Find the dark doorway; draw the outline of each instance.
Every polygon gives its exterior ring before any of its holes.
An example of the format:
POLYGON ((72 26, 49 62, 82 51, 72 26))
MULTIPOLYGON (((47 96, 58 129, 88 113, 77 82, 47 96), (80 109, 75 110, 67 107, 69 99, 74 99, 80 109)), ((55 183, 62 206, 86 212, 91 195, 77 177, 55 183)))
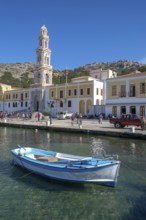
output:
POLYGON ((124 114, 126 114, 126 106, 121 106, 121 115, 124 114))
POLYGON ((130 113, 132 114, 136 114, 136 107, 134 106, 130 106, 130 113))
POLYGON ((39 102, 37 100, 36 105, 36 111, 39 111, 39 102))

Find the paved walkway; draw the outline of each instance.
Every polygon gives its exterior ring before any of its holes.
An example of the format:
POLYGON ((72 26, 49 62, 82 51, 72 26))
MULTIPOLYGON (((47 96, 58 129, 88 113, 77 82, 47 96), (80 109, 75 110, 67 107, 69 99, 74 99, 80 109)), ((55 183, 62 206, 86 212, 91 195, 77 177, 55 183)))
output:
POLYGON ((9 126, 34 128, 61 131, 75 132, 84 133, 98 134, 110 136, 114 136, 134 138, 139 138, 146 139, 146 130, 143 130, 139 127, 134 127, 134 130, 131 125, 131 127, 127 127, 123 129, 117 129, 111 124, 110 124, 108 120, 103 120, 102 124, 99 124, 97 119, 83 119, 82 122, 82 126, 79 126, 75 120, 73 124, 72 124, 71 120, 64 120, 52 119, 52 123, 50 126, 49 122, 51 121, 45 121, 29 120, 25 120, 12 118, 8 118, 0 121, 0 125, 3 126, 9 126))

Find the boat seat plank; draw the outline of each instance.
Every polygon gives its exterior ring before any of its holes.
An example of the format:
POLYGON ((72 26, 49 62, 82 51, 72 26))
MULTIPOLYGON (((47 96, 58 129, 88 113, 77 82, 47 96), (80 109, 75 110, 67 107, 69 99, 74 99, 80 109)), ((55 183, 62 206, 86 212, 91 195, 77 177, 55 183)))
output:
POLYGON ((37 160, 51 162, 57 162, 58 160, 59 159, 55 157, 43 156, 39 156, 35 158, 37 159, 37 160))

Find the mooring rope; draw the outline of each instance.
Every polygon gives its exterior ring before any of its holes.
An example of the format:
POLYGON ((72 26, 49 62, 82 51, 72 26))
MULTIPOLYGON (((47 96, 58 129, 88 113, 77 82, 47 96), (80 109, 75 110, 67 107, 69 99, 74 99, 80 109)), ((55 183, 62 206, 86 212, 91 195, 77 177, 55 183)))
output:
POLYGON ((122 166, 123 165, 135 174, 136 174, 136 176, 141 178, 145 180, 146 180, 146 176, 145 178, 144 176, 139 174, 140 173, 136 173, 138 172, 134 170, 134 169, 122 162, 122 166))
MULTIPOLYGON (((32 171, 30 172, 25 174, 21 176, 16 178, 17 179, 25 178, 25 177, 30 175, 34 173, 34 171, 32 171)), ((15 166, 15 164, 13 160, 11 163, 11 168, 12 170, 15 166)))
POLYGON ((32 174, 33 173, 35 172, 32 171, 20 177, 17 178, 20 178, 18 179, 23 178, 32 174))

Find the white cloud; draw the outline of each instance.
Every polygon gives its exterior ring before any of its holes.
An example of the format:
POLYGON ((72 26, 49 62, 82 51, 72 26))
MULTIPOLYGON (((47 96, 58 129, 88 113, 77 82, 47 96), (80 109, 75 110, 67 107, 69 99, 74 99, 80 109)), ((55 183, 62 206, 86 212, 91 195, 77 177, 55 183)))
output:
POLYGON ((146 64, 146 57, 143 58, 139 61, 139 63, 146 64))

